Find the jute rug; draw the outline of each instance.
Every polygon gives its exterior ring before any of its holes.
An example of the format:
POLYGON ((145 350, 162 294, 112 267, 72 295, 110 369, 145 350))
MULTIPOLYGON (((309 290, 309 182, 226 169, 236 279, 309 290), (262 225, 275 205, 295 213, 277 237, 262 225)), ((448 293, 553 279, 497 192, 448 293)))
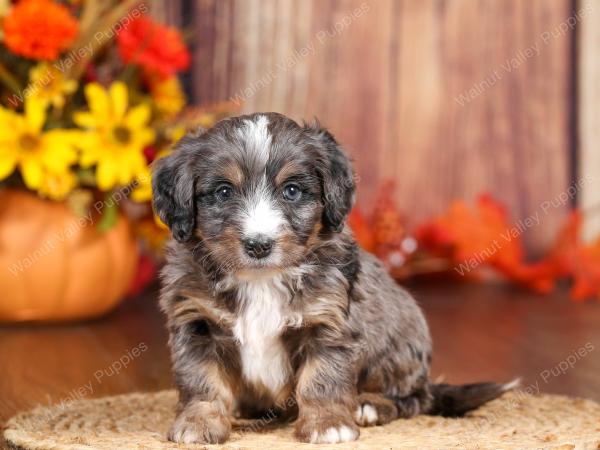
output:
POLYGON ((53 450, 128 449, 273 449, 307 448, 334 449, 444 449, 452 448, 481 449, 600 449, 600 405, 592 401, 551 395, 531 396, 517 392, 508 394, 463 418, 455 419, 421 416, 408 420, 398 420, 388 425, 361 429, 361 438, 354 443, 315 446, 294 442, 291 424, 273 428, 267 416, 259 421, 240 423, 245 428, 235 430, 227 443, 221 446, 179 446, 166 441, 164 436, 173 418, 176 395, 172 390, 157 393, 133 394, 79 401, 64 405, 37 408, 14 417, 5 425, 4 435, 9 444, 16 448, 53 450))

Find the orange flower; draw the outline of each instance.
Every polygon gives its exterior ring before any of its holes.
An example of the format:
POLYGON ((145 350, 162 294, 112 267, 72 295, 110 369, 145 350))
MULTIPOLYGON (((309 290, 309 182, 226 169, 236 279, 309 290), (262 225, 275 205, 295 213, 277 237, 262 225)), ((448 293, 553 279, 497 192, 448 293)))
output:
POLYGON ((128 26, 119 33, 117 40, 121 57, 127 63, 139 65, 151 73, 155 73, 165 80, 176 72, 188 68, 190 63, 190 55, 177 30, 157 23, 147 17, 143 16, 130 22, 128 26))
POLYGON ((78 29, 78 23, 66 7, 48 0, 20 0, 4 19, 4 43, 13 53, 29 58, 44 60, 53 60, 58 58, 60 52, 68 48, 76 36, 78 29))

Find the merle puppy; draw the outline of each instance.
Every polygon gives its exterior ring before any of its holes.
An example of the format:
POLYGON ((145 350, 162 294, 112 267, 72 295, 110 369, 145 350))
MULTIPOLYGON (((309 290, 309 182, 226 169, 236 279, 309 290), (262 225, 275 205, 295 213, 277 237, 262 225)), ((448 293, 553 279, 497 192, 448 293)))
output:
POLYGON ((513 386, 508 384, 483 383, 461 386, 434 384, 430 381, 431 341, 426 322, 414 299, 391 279, 377 259, 359 248, 345 222, 354 200, 355 184, 351 163, 332 135, 317 124, 301 126, 281 114, 267 113, 224 119, 211 129, 184 137, 171 155, 156 162, 153 179, 154 208, 174 236, 167 249, 167 264, 162 273, 161 306, 167 317, 175 381, 180 394, 178 414, 167 438, 182 443, 219 443, 229 438, 232 417, 254 417, 271 408, 296 419, 295 429, 298 440, 315 443, 333 443, 358 439, 360 426, 378 425, 421 413, 458 416, 496 397, 513 386))

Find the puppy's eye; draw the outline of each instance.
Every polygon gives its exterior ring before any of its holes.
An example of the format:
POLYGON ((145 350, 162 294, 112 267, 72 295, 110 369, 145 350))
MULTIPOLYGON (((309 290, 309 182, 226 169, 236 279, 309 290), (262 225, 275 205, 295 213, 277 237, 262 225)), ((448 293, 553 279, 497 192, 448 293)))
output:
POLYGON ((291 183, 284 185, 283 192, 283 196, 287 201, 294 202, 300 199, 301 195, 301 190, 300 188, 297 184, 291 183))
POLYGON ((216 199, 221 202, 227 201, 228 200, 232 197, 234 192, 232 186, 228 184, 222 184, 216 189, 214 194, 216 199))

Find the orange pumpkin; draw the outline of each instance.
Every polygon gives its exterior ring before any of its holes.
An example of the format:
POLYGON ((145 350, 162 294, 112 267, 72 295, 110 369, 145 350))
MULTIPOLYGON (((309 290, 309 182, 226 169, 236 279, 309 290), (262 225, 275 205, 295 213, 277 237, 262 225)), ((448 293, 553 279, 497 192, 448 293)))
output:
POLYGON ((89 215, 79 219, 66 203, 48 201, 26 192, 3 189, 0 193, 0 321, 61 321, 97 317, 109 311, 122 299, 133 278, 138 258, 138 248, 126 217, 119 216, 116 225, 107 232, 100 232, 96 225, 96 219, 89 215))

